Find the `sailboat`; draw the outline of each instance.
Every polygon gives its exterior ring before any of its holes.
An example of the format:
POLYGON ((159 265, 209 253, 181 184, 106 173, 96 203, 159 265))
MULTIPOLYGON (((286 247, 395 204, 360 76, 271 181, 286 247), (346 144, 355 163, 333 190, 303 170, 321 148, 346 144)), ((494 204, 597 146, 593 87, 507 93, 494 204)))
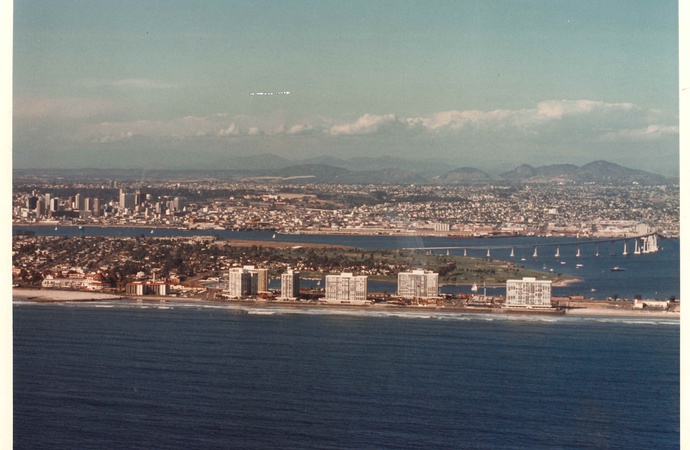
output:
POLYGON ((533 257, 538 257, 537 249, 536 245, 534 249, 533 257))
POLYGON ((478 287, 476 283, 474 283, 471 288, 472 293, 473 292, 477 292, 478 291, 478 287))
POLYGON ((511 250, 510 257, 514 257, 514 248, 511 247, 511 250))
POLYGON ((556 249, 555 257, 558 258, 560 257, 559 246, 557 246, 557 251, 556 249))

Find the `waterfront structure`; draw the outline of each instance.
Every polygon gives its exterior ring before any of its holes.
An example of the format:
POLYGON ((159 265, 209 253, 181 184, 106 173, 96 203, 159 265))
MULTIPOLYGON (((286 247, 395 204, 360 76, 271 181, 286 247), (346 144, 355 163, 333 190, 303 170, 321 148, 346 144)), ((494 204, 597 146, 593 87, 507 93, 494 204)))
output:
POLYGON ((525 277, 521 280, 506 280, 506 307, 529 308, 551 308, 551 281, 543 280, 538 280, 533 277, 525 277))
POLYGON ((257 282, 258 276, 256 272, 252 272, 246 267, 238 268, 240 267, 234 267, 229 269, 228 288, 227 292, 230 297, 237 298, 245 298, 257 294, 257 282))
POLYGON ((367 303, 367 276, 355 276, 351 273, 344 272, 339 275, 326 275, 326 294, 324 301, 330 303, 353 304, 363 304, 367 303))
POLYGON ((243 298, 255 296, 259 293, 267 291, 268 283, 268 273, 267 269, 256 268, 255 266, 245 266, 241 268, 235 267, 229 269, 228 286, 228 296, 235 298, 243 298))
POLYGON ((65 289, 77 290, 98 291, 113 288, 113 283, 105 278, 100 272, 93 272, 88 274, 80 273, 72 273, 65 275, 55 273, 47 274, 40 285, 44 288, 65 289))
POLYGON ((285 299, 296 299, 299 295, 300 283, 299 272, 288 269, 286 273, 281 274, 281 294, 280 298, 285 299))
POLYGON ((434 231, 439 232, 446 232, 450 231, 450 224, 446 223, 435 223, 434 226, 434 231))
POLYGON ((168 286, 165 282, 147 281, 137 281, 126 284, 126 295, 159 295, 163 296, 168 294, 168 286))
POLYGON ((668 309, 670 301, 666 300, 650 300, 634 299, 633 309, 664 309, 664 310, 668 309))
POLYGON ((263 293, 268 292, 268 270, 263 268, 258 268, 252 265, 248 265, 243 267, 251 273, 256 275, 256 284, 255 289, 252 293, 252 295, 259 293, 263 293))
POLYGON ((438 274, 431 271, 426 271, 421 269, 417 269, 409 272, 402 272, 398 273, 398 296, 407 299, 426 299, 437 298, 439 295, 438 274))

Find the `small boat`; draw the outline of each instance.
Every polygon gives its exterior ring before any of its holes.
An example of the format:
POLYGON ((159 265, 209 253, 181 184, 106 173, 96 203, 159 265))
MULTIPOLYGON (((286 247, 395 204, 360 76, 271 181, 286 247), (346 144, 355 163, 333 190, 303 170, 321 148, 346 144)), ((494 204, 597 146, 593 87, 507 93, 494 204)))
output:
POLYGON ((564 265, 567 263, 565 261, 561 261, 560 264, 564 265))
POLYGON ((153 228, 151 231, 150 229, 150 234, 153 234, 154 232, 153 228))
POLYGON ((580 268, 583 267, 583 264, 576 264, 576 268, 580 268))
POLYGON ((276 234, 273 234, 272 237, 274 240, 276 238, 276 234))
POLYGON ((614 271, 626 271, 627 269, 617 266, 614 267, 609 270, 614 271))

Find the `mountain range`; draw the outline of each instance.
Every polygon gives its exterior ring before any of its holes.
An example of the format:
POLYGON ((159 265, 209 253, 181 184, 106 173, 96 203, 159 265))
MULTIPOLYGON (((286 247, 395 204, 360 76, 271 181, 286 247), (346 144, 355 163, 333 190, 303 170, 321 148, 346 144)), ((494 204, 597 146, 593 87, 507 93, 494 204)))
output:
POLYGON ((450 164, 438 162, 422 162, 390 157, 370 158, 356 158, 345 160, 332 157, 322 157, 279 168, 250 169, 246 166, 235 166, 234 170, 254 177, 296 180, 301 179, 308 182, 324 182, 348 184, 364 183, 369 184, 458 184, 462 185, 496 183, 544 183, 593 182, 617 184, 637 183, 642 184, 665 184, 673 181, 663 176, 601 160, 578 166, 571 164, 559 164, 534 167, 525 163, 512 170, 493 177, 478 168, 466 167, 449 168, 450 164))
POLYGON ((613 184, 628 184, 635 183, 647 185, 676 183, 678 179, 668 179, 663 176, 601 160, 579 166, 571 164, 559 164, 534 167, 525 163, 512 170, 492 176, 477 168, 469 167, 459 167, 447 161, 419 161, 395 157, 364 157, 345 159, 329 156, 294 161, 271 154, 260 154, 229 159, 222 167, 206 170, 148 170, 143 173, 137 170, 115 169, 81 169, 77 170, 61 169, 14 169, 15 176, 47 174, 53 174, 75 179, 79 177, 95 178, 130 179, 134 176, 138 178, 165 179, 196 178, 235 179, 316 183, 363 184, 424 184, 457 185, 531 183, 580 183, 591 182, 613 184))

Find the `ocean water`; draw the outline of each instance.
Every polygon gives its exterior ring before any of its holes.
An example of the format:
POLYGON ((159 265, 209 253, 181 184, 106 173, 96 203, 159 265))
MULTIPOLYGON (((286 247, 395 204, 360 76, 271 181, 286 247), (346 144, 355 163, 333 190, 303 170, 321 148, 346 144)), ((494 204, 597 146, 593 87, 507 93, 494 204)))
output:
POLYGON ((122 303, 38 304, 14 301, 14 429, 15 449, 274 448, 422 448, 679 448, 679 320, 651 319, 473 315, 433 313, 396 313, 349 309, 297 308, 245 308, 235 305, 178 303, 122 303))

